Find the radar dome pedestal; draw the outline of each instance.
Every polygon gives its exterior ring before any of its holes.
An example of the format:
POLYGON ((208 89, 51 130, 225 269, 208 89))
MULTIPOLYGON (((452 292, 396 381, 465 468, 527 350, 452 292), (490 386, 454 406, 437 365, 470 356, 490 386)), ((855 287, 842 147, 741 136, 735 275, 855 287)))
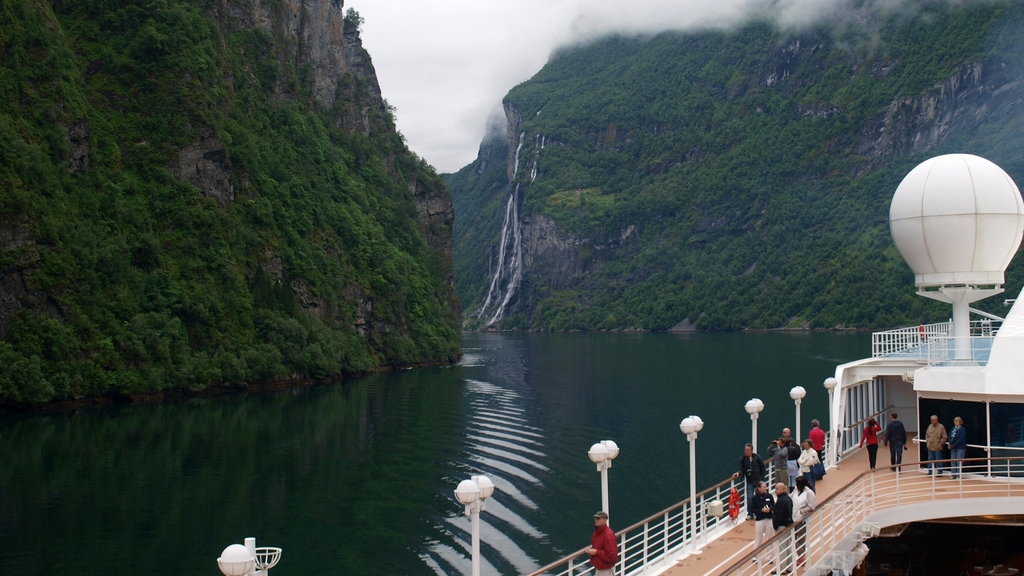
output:
POLYGON ((890 208, 890 231, 899 252, 914 272, 919 295, 953 304, 953 325, 957 359, 970 359, 969 303, 1003 292, 1004 271, 1020 245, 1024 231, 1024 205, 1018 188, 1005 171, 986 159, 968 154, 951 154, 932 158, 920 164, 907 175, 896 190, 890 208))

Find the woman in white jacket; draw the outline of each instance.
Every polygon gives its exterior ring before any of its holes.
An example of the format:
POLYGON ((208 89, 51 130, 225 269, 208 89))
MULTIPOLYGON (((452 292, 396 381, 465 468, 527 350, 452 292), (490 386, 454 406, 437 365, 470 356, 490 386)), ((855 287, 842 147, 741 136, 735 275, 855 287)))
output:
POLYGON ((815 482, 810 472, 812 466, 817 465, 820 461, 818 456, 810 440, 805 440, 802 445, 803 451, 798 459, 798 463, 801 474, 807 481, 808 486, 813 490, 815 486, 815 482))
POLYGON ((805 561, 806 535, 807 528, 804 520, 816 507, 816 497, 815 493, 808 483, 808 476, 799 476, 796 480, 796 487, 791 497, 793 502, 793 511, 795 547, 798 555, 797 566, 803 565, 805 561))

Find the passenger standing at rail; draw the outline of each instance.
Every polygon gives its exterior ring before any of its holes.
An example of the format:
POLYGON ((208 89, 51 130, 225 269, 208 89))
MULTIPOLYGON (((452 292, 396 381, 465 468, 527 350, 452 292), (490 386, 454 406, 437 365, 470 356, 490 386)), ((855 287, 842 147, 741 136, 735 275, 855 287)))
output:
POLYGON ((877 434, 881 429, 876 420, 872 418, 868 420, 863 432, 859 447, 863 447, 866 442, 868 451, 869 459, 870 469, 874 470, 876 465, 878 446, 877 434))
POLYGON ((962 472, 962 461, 965 456, 967 445, 966 431, 963 427, 963 421, 959 416, 954 418, 954 426, 949 435, 948 442, 951 453, 951 475, 953 479, 959 478, 962 472))
POLYGON ((811 471, 812 467, 820 462, 817 452, 813 448, 812 442, 806 439, 803 443, 803 450, 798 460, 800 471, 800 475, 794 481, 794 485, 798 486, 797 481, 800 477, 804 477, 808 485, 814 490, 815 482, 811 471))
POLYGON ((789 450, 788 452, 789 439, 781 438, 773 442, 773 446, 775 449, 771 455, 776 474, 776 482, 780 482, 789 485, 788 458, 789 450))
POLYGON ((891 415, 891 421, 887 426, 884 433, 885 437, 884 439, 885 445, 889 447, 890 453, 891 470, 897 471, 902 461, 902 457, 906 441, 906 433, 904 425, 898 419, 897 413, 893 412, 891 415))
MULTIPOLYGON (((757 485, 754 498, 755 514, 755 537, 754 541, 755 549, 759 548, 762 543, 772 538, 775 532, 772 524, 775 501, 773 497, 769 492, 766 482, 761 482, 757 485)), ((766 556, 765 564, 772 562, 771 555, 769 552, 766 556)), ((754 563, 757 563, 759 557, 754 557, 754 563)))
POLYGON ((595 570, 595 576, 614 576, 614 567, 618 559, 618 549, 615 533, 607 526, 608 520, 607 512, 599 511, 594 515, 595 527, 591 537, 591 545, 584 550, 590 557, 590 561, 595 570))
POLYGON ((928 474, 930 475, 937 469, 936 475, 942 476, 942 464, 933 462, 943 458, 943 447, 947 441, 947 434, 944 426, 940 423, 937 415, 930 416, 930 424, 926 431, 926 444, 928 452, 929 468, 928 474))
MULTIPOLYGON (((800 448, 796 440, 790 437, 787 442, 789 442, 787 447, 788 453, 788 460, 787 464, 788 470, 788 486, 791 491, 795 486, 795 478, 800 475, 799 465, 798 461, 801 454, 800 448)), ((784 429, 784 432, 788 432, 788 429, 784 429)))
POLYGON ((816 509, 816 495, 806 476, 796 477, 796 488, 791 496, 793 503, 793 520, 797 525, 794 529, 796 545, 797 565, 798 567, 804 564, 806 551, 806 535, 807 529, 805 518, 816 509))
POLYGON ((820 421, 813 418, 811 422, 812 428, 808 434, 808 437, 812 442, 814 449, 818 452, 819 460, 824 462, 825 458, 824 450, 826 435, 824 431, 820 427, 820 421))
POLYGON ((757 484, 763 480, 766 470, 763 460, 753 450, 752 444, 748 443, 744 449, 744 455, 739 462, 738 471, 733 474, 732 478, 743 476, 746 483, 746 495, 747 519, 750 520, 754 518, 755 511, 754 506, 754 494, 757 484))
MULTIPOLYGON (((773 528, 777 532, 793 524, 793 502, 789 495, 787 485, 778 482, 775 487, 776 503, 773 513, 773 528)), ((791 531, 780 544, 778 568, 775 573, 780 574, 787 574, 793 571, 793 551, 794 535, 791 531)))

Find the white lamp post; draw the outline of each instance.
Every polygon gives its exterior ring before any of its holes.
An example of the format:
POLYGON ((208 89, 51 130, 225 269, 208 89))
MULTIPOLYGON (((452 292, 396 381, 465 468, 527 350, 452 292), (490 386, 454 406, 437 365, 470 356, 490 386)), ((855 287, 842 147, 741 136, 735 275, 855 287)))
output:
POLYGON ((472 576, 480 576, 479 512, 485 510, 484 501, 493 494, 494 486, 487 476, 472 476, 470 480, 461 481, 455 491, 455 495, 458 501, 464 505, 466 515, 471 518, 471 546, 472 576))
POLYGON ((695 442, 697 438, 697 433, 703 428, 704 422, 697 416, 692 415, 683 419, 680 425, 680 429, 687 437, 689 443, 690 455, 690 492, 691 540, 694 553, 700 553, 697 542, 696 501, 696 477, 695 454, 695 442))
POLYGON ((795 438, 797 442, 802 442, 800 417, 801 419, 800 408, 802 399, 806 396, 806 390, 800 386, 796 386, 791 389, 790 394, 791 398, 795 401, 796 411, 796 434, 795 438))
POLYGON ((757 436, 757 421, 760 413, 764 408, 764 404, 759 398, 754 398, 745 403, 745 410, 750 416, 752 423, 752 444, 754 452, 757 452, 758 443, 757 436))
POLYGON ((600 509, 609 514, 608 479, 607 471, 612 466, 612 461, 619 453, 619 448, 615 442, 610 440, 606 440, 593 444, 588 453, 589 458, 597 465, 597 469, 601 474, 602 508, 600 509))
POLYGON ((245 538, 245 544, 233 544, 224 549, 217 561, 220 571, 226 576, 264 576, 279 562, 282 552, 280 548, 272 547, 255 548, 255 538, 245 538))
POLYGON ((832 415, 834 390, 838 385, 838 381, 833 377, 829 377, 824 380, 823 385, 828 390, 829 400, 828 408, 829 416, 829 432, 832 437, 829 443, 829 448, 825 458, 830 466, 832 462, 832 457, 833 447, 836 443, 835 431, 832 430, 833 419, 832 415))

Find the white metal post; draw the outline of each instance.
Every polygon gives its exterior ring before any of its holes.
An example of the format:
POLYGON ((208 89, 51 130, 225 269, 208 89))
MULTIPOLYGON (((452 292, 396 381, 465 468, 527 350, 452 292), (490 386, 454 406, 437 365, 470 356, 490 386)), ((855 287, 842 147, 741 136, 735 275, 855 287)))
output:
POLYGON ((472 576, 480 576, 480 519, 479 517, 480 505, 479 501, 472 505, 471 517, 472 559, 472 576))
POLYGON ((606 461, 601 464, 601 479, 602 501, 602 510, 610 515, 609 506, 608 481, 608 468, 611 461, 606 461))
POLYGON ((802 442, 801 429, 801 405, 802 399, 800 398, 795 399, 796 413, 796 434, 795 438, 797 442, 802 442))
POLYGON ((695 454, 695 443, 697 436, 696 432, 687 435, 689 443, 690 453, 690 496, 691 536, 693 552, 697 554, 702 551, 698 548, 697 535, 696 510, 696 477, 695 454))
POLYGON ((753 451, 756 453, 758 449, 757 426, 758 418, 759 414, 755 412, 750 414, 751 419, 752 423, 752 443, 753 451))

